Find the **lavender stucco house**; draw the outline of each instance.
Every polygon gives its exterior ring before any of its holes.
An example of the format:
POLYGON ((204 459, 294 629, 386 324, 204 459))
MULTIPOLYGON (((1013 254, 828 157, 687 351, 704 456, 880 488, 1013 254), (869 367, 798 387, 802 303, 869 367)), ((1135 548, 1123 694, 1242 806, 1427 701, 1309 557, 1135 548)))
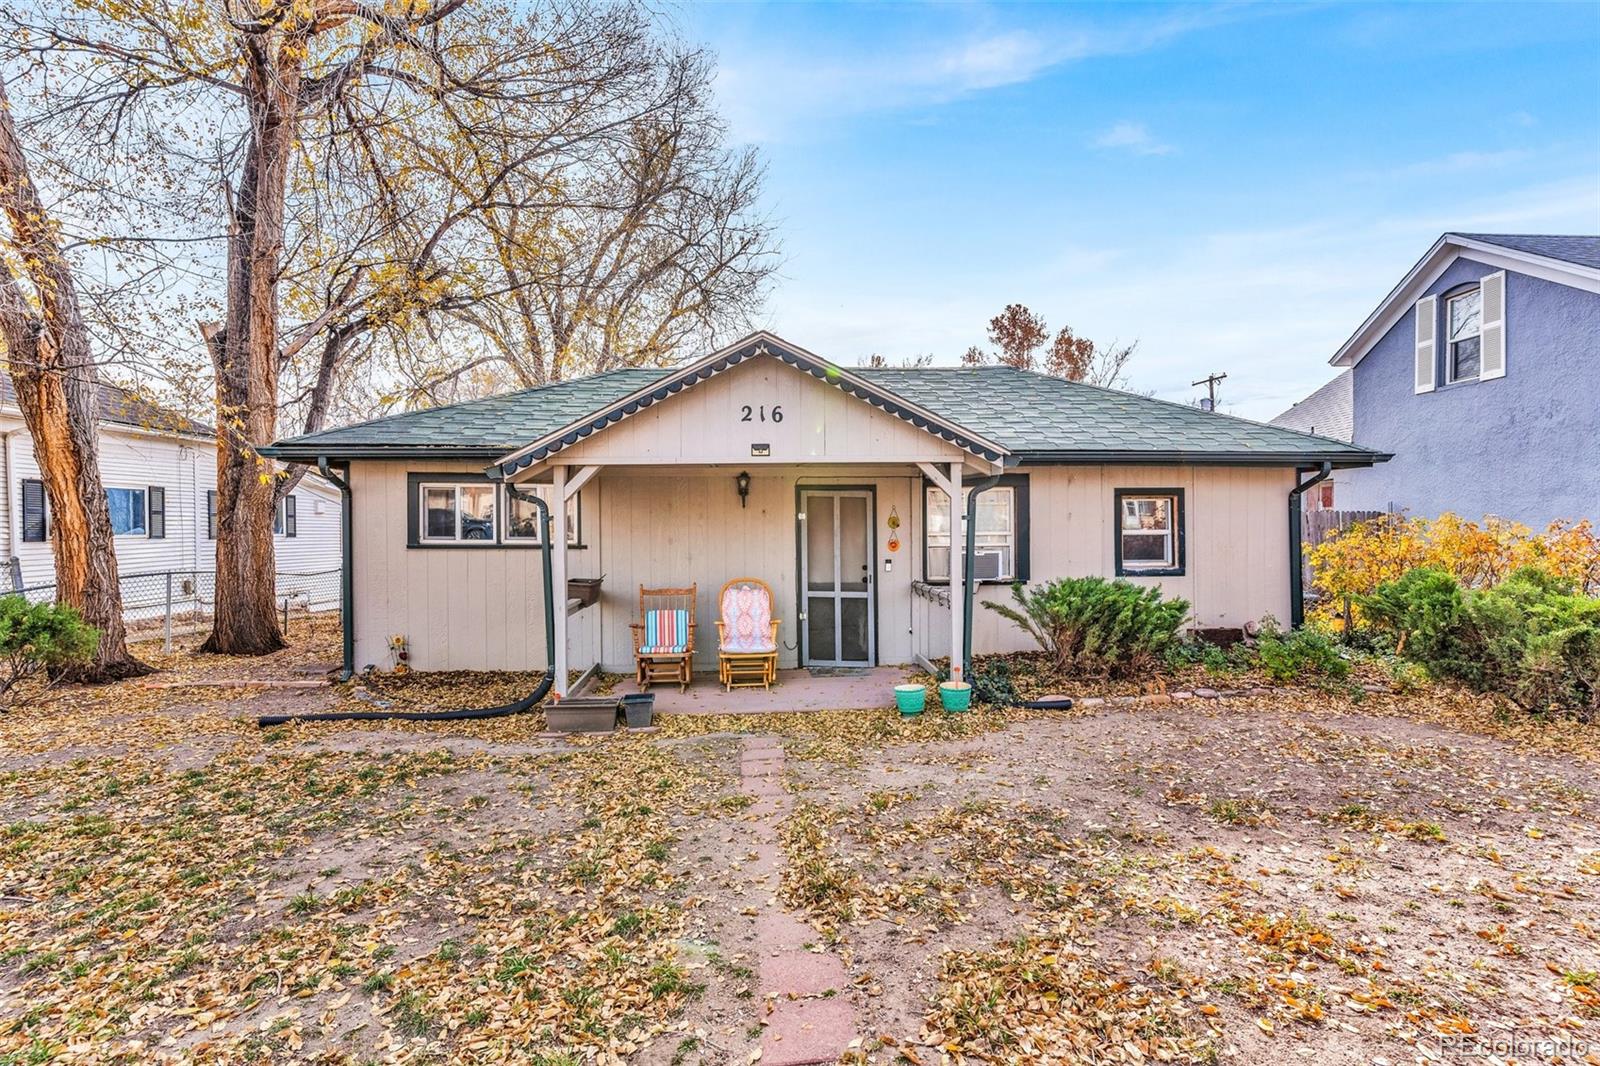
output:
POLYGON ((1353 439, 1395 457, 1386 465, 1340 472, 1336 506, 1342 509, 1394 509, 1428 517, 1450 510, 1472 519, 1493 514, 1539 527, 1556 518, 1600 518, 1600 237, 1445 233, 1330 360, 1335 367, 1348 368, 1336 381, 1273 421, 1300 430, 1307 416, 1322 421, 1316 432, 1353 439), (1327 410, 1348 400, 1348 413, 1327 410))

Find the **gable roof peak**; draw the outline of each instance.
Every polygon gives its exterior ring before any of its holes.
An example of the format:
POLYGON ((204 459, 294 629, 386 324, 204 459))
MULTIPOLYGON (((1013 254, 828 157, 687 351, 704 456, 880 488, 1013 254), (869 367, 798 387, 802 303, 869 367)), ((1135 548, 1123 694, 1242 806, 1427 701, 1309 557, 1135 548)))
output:
POLYGON ((1482 234, 1445 231, 1330 359, 1331 366, 1355 366, 1453 262, 1464 256, 1489 266, 1600 294, 1600 237, 1573 235, 1482 234))
POLYGON ((957 422, 784 339, 766 330, 758 330, 730 345, 686 363, 625 396, 549 432, 495 460, 503 475, 510 475, 678 393, 750 359, 765 357, 780 361, 980 458, 999 463, 1010 451, 957 422))

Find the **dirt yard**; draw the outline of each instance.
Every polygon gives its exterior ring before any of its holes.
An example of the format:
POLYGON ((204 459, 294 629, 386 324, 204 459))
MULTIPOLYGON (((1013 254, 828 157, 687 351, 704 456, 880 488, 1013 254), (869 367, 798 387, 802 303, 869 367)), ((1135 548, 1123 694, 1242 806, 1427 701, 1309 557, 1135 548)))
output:
POLYGON ((257 713, 445 697, 442 688, 351 695, 323 687, 217 687, 196 682, 253 677, 305 682, 329 656, 327 637, 256 664, 174 653, 157 681, 188 687, 62 690, 0 718, 0 1062, 478 1062, 691 1064, 845 1062, 1296 1062, 1600 1061, 1600 791, 1594 727, 1507 725, 1485 706, 1439 690, 1355 702, 1309 690, 1253 699, 1103 706, 1068 715, 982 714, 901 723, 888 711, 668 720, 659 733, 574 742, 544 737, 539 716, 464 725, 302 725, 259 731, 257 713))

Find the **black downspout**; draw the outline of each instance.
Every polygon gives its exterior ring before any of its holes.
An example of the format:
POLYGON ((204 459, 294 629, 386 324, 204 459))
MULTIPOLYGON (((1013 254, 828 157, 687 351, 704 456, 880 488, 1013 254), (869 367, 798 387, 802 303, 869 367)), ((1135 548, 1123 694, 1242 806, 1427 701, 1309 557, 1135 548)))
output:
POLYGON ((548 507, 540 497, 526 493, 507 483, 506 488, 509 495, 534 505, 537 510, 539 527, 542 531, 541 542, 547 654, 547 669, 534 690, 519 700, 495 707, 429 712, 347 712, 271 715, 258 717, 258 727, 281 726, 293 721, 318 722, 395 720, 438 722, 489 719, 525 713, 533 708, 548 694, 554 683, 555 644, 554 625, 554 595, 550 540, 552 531, 548 507))
POLYGON ((965 545, 963 623, 963 646, 962 680, 970 683, 972 670, 972 637, 974 612, 975 582, 972 576, 975 562, 975 518, 977 499, 981 493, 995 486, 1001 479, 1001 475, 995 475, 972 484, 967 498, 965 522, 966 526, 965 545))
POLYGON ((340 589, 342 644, 342 669, 338 679, 341 683, 349 681, 354 675, 355 638, 354 632, 352 492, 348 479, 349 467, 345 464, 343 476, 334 474, 326 457, 319 457, 317 464, 320 475, 340 490, 341 500, 341 558, 340 589))
POLYGON ((1322 462, 1318 473, 1309 479, 1301 481, 1297 470, 1295 486, 1288 495, 1289 523, 1290 575, 1290 629, 1299 629, 1304 623, 1302 500, 1303 493, 1332 475, 1332 462, 1322 462))

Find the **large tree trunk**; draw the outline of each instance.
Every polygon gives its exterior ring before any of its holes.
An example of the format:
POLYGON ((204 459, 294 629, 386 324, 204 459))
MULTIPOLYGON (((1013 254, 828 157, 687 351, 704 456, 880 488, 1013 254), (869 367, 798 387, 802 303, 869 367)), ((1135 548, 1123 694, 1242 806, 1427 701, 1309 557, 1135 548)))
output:
POLYGON ((293 48, 278 48, 270 38, 250 40, 245 47, 252 130, 234 200, 229 242, 227 312, 224 328, 209 343, 215 368, 218 409, 216 603, 214 625, 202 651, 247 655, 267 654, 286 646, 275 608, 275 557, 273 527, 277 465, 255 450, 275 440, 279 347, 277 285, 283 248, 285 185, 295 137, 294 125, 300 81, 297 59, 278 60, 293 48))
POLYGON ((51 511, 50 534, 55 565, 58 601, 75 607, 100 634, 97 652, 89 664, 64 672, 73 680, 106 681, 148 674, 151 669, 131 656, 127 648, 109 507, 98 469, 97 442, 98 386, 96 369, 71 270, 63 257, 55 231, 34 186, 16 132, 4 86, 0 82, 0 206, 9 221, 17 263, 32 285, 32 303, 9 265, 0 260, 0 330, 19 405, 33 442, 51 511))

